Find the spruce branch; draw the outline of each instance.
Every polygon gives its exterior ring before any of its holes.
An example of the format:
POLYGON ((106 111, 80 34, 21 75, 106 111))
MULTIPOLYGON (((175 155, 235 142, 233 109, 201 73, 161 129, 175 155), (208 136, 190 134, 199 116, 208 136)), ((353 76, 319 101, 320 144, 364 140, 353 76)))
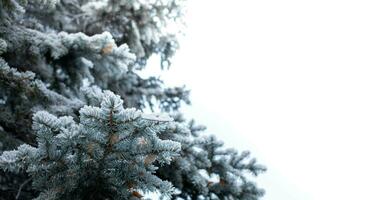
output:
POLYGON ((158 121, 156 116, 149 120, 149 116, 132 109, 124 109, 120 98, 107 90, 104 94, 99 107, 85 107, 80 110, 80 124, 76 123, 71 117, 62 117, 58 118, 44 111, 36 113, 33 118, 33 125, 38 143, 38 147, 20 146, 17 150, 4 152, 0 157, 0 167, 5 170, 16 171, 24 171, 30 174, 34 187, 42 192, 38 198, 42 198, 47 194, 43 191, 55 191, 55 199, 60 199, 71 196, 75 198, 85 198, 90 187, 106 192, 100 196, 110 195, 116 198, 126 198, 133 195, 126 186, 119 183, 124 182, 134 183, 136 189, 147 192, 159 190, 169 197, 174 190, 170 183, 164 181, 155 176, 155 162, 163 163, 168 162, 180 152, 180 143, 158 139, 159 131, 164 130, 163 126, 168 126, 169 121, 158 121), (143 139, 152 142, 145 145, 136 142, 143 139), (124 143, 117 143, 120 137, 127 137, 124 143), (132 131, 133 126, 138 129, 135 135, 132 131))

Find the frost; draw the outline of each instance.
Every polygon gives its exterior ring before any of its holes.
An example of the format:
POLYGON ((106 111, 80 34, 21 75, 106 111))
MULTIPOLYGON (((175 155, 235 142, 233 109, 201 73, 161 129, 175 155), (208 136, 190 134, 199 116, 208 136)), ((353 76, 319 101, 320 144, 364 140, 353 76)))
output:
POLYGON ((145 119, 153 121, 168 122, 173 121, 173 118, 170 117, 166 114, 161 113, 159 114, 142 114, 142 118, 145 119))

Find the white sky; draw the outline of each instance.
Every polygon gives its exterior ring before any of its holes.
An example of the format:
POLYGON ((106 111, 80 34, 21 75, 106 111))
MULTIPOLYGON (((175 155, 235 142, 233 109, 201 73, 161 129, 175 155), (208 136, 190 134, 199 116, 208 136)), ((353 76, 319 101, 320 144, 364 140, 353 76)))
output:
POLYGON ((386 2, 370 0, 325 0, 321 1, 303 0, 239 0, 235 1, 223 0, 189 0, 187 20, 187 34, 169 72, 163 74, 163 78, 170 84, 185 83, 192 91, 193 106, 185 110, 199 122, 208 126, 208 132, 215 134, 226 142, 226 146, 251 150, 256 157, 268 167, 268 172, 258 178, 259 185, 267 190, 264 200, 364 200, 386 200, 386 20, 386 2))

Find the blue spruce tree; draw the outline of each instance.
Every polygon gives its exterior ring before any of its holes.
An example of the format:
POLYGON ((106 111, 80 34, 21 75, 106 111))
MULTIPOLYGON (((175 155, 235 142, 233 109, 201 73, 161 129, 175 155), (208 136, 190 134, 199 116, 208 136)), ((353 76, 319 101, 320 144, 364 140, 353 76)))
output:
POLYGON ((178 111, 182 103, 189 104, 189 91, 184 87, 166 87, 160 79, 155 77, 142 78, 139 74, 146 66, 146 62, 152 55, 159 55, 163 70, 170 66, 170 59, 178 48, 179 27, 183 25, 184 0, 0 0, 0 200, 18 199, 143 199, 146 193, 159 193, 162 199, 185 199, 189 200, 224 199, 256 200, 263 196, 264 190, 258 188, 253 177, 265 171, 265 167, 250 159, 248 152, 239 153, 232 149, 223 148, 223 142, 203 133, 205 128, 185 119, 178 111), (160 110, 164 114, 145 114, 143 110, 160 110))

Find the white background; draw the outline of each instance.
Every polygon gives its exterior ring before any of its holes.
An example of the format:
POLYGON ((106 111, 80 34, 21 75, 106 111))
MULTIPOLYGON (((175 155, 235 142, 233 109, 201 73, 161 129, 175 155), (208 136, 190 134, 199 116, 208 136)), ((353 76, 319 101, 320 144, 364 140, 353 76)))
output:
POLYGON ((161 76, 170 84, 186 84, 192 91, 192 107, 184 109, 199 122, 208 126, 208 133, 215 134, 224 141, 228 147, 235 147, 241 150, 249 149, 257 159, 268 167, 268 172, 258 177, 258 184, 266 190, 265 200, 386 200, 386 21, 386 2, 370 0, 313 0, 233 0, 189 0, 188 7, 186 37, 181 40, 181 48, 176 56, 170 70, 161 76))

